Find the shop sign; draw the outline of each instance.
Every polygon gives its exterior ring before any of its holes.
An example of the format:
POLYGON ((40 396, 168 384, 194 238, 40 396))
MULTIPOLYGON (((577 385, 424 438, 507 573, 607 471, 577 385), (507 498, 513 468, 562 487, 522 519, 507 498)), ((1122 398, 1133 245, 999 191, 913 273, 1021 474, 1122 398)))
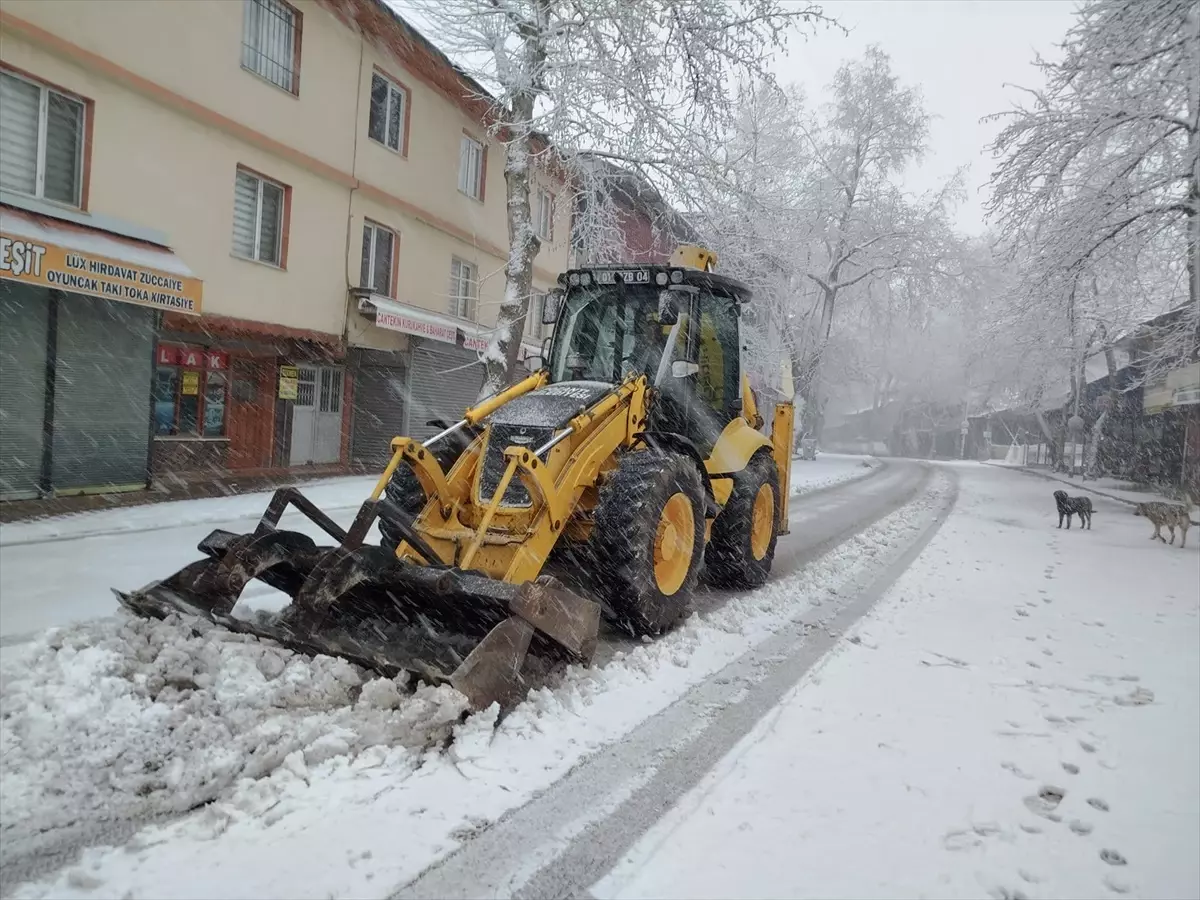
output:
POLYGON ((466 349, 481 352, 486 351, 490 343, 490 337, 465 336, 462 346, 466 349))
POLYGON ((292 366, 280 366, 279 373, 279 380, 278 395, 280 399, 289 400, 296 400, 298 397, 298 384, 299 376, 298 367, 292 366))
POLYGON ((429 321, 377 308, 375 322, 378 327, 454 344, 457 342, 457 327, 429 321))
POLYGON ((199 389, 200 371, 186 370, 182 372, 181 385, 181 395, 195 396, 199 394, 199 389))
POLYGON ((0 278, 190 315, 201 315, 202 283, 198 278, 179 276, 156 269, 32 240, 0 231, 0 278))
POLYGON ((167 345, 158 345, 157 350, 157 364, 163 366, 181 366, 191 368, 203 368, 213 371, 228 371, 228 353, 221 351, 212 351, 167 345))

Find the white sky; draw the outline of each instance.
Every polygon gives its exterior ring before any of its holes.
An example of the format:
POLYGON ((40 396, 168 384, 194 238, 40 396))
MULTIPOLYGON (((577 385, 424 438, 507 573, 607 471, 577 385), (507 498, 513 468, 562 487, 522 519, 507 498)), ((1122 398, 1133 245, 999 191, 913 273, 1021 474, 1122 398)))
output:
POLYGON ((1004 83, 1039 88, 1041 74, 1031 65, 1036 52, 1050 56, 1074 20, 1075 3, 1070 0, 817 0, 827 13, 851 31, 850 36, 824 27, 806 40, 791 39, 787 55, 778 59, 775 72, 782 81, 802 83, 811 103, 824 98, 824 90, 842 61, 860 56, 869 44, 878 44, 892 58, 893 70, 905 86, 920 84, 928 111, 939 117, 931 126, 931 150, 920 170, 910 174, 907 183, 914 190, 929 189, 942 182, 958 167, 969 164, 968 183, 970 198, 959 210, 956 223, 961 231, 977 235, 983 228, 983 192, 993 164, 985 148, 1003 126, 979 121, 983 116, 1009 109, 1018 92, 1004 83))
MULTIPOLYGON (((792 37, 787 53, 778 57, 774 69, 781 81, 802 83, 810 103, 818 103, 841 62, 860 56, 870 44, 879 44, 891 58, 893 70, 905 86, 920 84, 928 111, 937 117, 931 125, 930 152, 919 169, 909 173, 906 183, 912 190, 926 190, 943 183, 959 166, 970 165, 967 184, 970 198, 957 211, 956 224, 961 231, 976 235, 984 229, 983 192, 993 164, 985 149, 1002 127, 999 123, 980 123, 981 117, 1008 109, 1020 93, 1004 84, 1039 87, 1041 76, 1032 64, 1035 54, 1051 55, 1074 21, 1075 0, 814 0, 852 33, 821 27, 809 38, 792 37)), ((385 0, 431 39, 440 44, 417 4, 426 0, 385 0)), ((781 0, 785 5, 799 0, 781 0)))

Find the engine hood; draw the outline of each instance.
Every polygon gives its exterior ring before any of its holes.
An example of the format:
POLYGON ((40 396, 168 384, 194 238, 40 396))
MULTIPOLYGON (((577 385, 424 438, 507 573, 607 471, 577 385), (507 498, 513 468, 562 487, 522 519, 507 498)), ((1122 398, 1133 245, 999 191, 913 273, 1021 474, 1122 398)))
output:
POLYGON ((491 424, 505 426, 522 426, 539 429, 560 429, 582 411, 590 407, 613 389, 613 385, 607 382, 587 381, 570 381, 550 385, 516 398, 498 409, 491 417, 491 424))

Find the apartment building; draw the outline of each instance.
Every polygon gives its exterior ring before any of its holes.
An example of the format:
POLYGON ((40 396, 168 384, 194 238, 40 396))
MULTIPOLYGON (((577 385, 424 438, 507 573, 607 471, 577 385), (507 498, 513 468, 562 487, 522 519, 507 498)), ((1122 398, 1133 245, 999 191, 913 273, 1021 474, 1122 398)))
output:
MULTIPOLYGON (((378 466, 394 433, 429 434, 429 419, 454 417, 481 387, 480 349, 487 344, 502 294, 506 239, 503 146, 489 137, 483 91, 380 0, 178 0, 162 4, 136 0, 4 0, 0 28, 0 499, 144 487, 149 481, 316 466, 378 466)), ((535 289, 545 292, 567 262, 569 213, 563 189, 548 172, 537 172, 533 207, 544 240, 535 271, 535 289)), ((525 353, 537 351, 540 325, 529 322, 525 353)))

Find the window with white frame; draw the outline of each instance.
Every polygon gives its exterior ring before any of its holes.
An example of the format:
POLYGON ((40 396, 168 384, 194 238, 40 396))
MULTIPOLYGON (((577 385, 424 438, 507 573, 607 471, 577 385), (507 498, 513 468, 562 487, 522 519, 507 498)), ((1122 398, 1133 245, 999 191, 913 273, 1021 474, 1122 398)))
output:
POLYGON ((282 242, 284 227, 285 188, 240 168, 236 174, 233 225, 233 252, 237 256, 278 266, 282 264, 282 242))
POLYGON ((544 241, 551 241, 553 237, 554 195, 547 191, 538 188, 536 196, 535 212, 535 223, 537 236, 544 241))
POLYGON ((81 206, 85 118, 85 104, 43 85, 6 72, 0 72, 0 188, 75 206, 81 206))
POLYGON ((379 73, 375 73, 372 78, 368 134, 370 138, 399 153, 403 153, 405 108, 407 101, 407 90, 379 73))
POLYGON ((361 287, 369 287, 374 293, 389 297, 393 295, 393 270, 397 240, 395 233, 389 229, 368 221, 364 223, 360 283, 361 287))
POLYGON ((467 135, 463 135, 460 144, 460 166, 458 190, 475 199, 482 199, 484 168, 484 148, 482 144, 467 135))
POLYGON ((242 66, 290 93, 298 93, 299 61, 298 43, 300 31, 300 14, 283 0, 244 0, 244 20, 242 66))
POLYGON ((542 316, 545 295, 540 293, 532 293, 529 299, 528 308, 525 320, 524 331, 525 339, 539 344, 543 337, 544 328, 542 322, 542 316))
POLYGON ((478 293, 478 274, 476 266, 456 257, 452 259, 450 293, 450 313, 460 318, 473 321, 475 317, 478 293))

